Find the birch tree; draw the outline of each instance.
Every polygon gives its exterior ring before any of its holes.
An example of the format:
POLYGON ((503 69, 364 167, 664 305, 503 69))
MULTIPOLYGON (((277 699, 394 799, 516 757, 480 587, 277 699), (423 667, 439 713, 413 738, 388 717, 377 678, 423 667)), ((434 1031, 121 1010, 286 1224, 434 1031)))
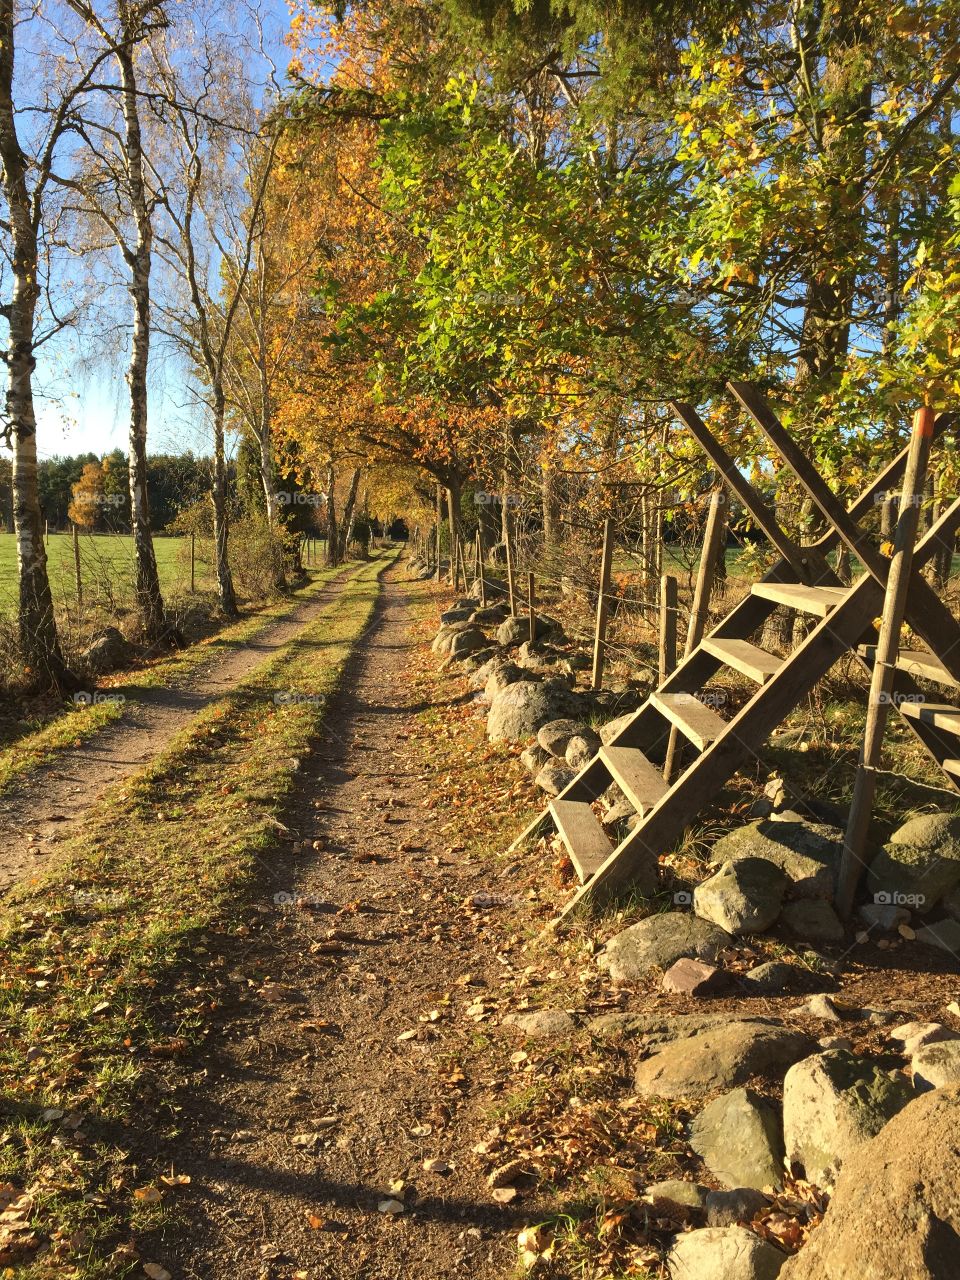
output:
POLYGON ((13 511, 18 563, 20 648, 33 683, 47 683, 63 689, 75 684, 65 665, 55 619, 48 573, 37 484, 36 415, 34 381, 38 349, 70 321, 72 313, 46 307, 43 328, 39 327, 45 285, 51 290, 52 257, 59 238, 59 202, 54 197, 64 176, 56 171, 66 142, 76 130, 77 111, 102 67, 104 53, 87 58, 64 37, 61 53, 73 53, 71 60, 59 58, 38 91, 35 77, 43 71, 34 46, 30 74, 17 74, 17 43, 23 31, 37 37, 36 25, 42 16, 46 35, 57 30, 55 22, 40 8, 19 16, 14 0, 0 0, 0 159, 5 215, 0 223, 6 267, 0 314, 7 323, 6 388, 2 435, 13 453, 12 470, 13 511), (26 138, 21 123, 31 120, 26 138))
POLYGON ((136 602, 145 639, 156 643, 165 633, 164 608, 151 530, 147 483, 148 382, 151 332, 151 274, 154 234, 153 223, 159 195, 152 180, 157 172, 146 151, 141 107, 146 98, 141 82, 141 47, 167 28, 164 0, 119 0, 106 17, 85 0, 66 0, 100 44, 99 61, 110 60, 116 67, 116 80, 100 83, 101 100, 108 105, 105 112, 86 121, 91 154, 86 190, 93 214, 110 230, 125 265, 132 308, 130 353, 127 371, 130 405, 129 444, 129 484, 136 573, 136 602))
POLYGON ((214 453, 212 493, 216 568, 220 605, 226 617, 236 616, 237 608, 229 561, 229 517, 226 432, 228 364, 235 326, 250 283, 252 264, 264 240, 264 204, 277 146, 278 130, 261 120, 245 92, 236 92, 243 71, 207 44, 193 51, 197 82, 186 95, 182 78, 169 59, 164 60, 163 81, 172 122, 173 163, 178 173, 168 186, 165 207, 171 227, 162 237, 162 254, 184 286, 188 311, 181 324, 173 308, 171 332, 199 373, 203 397, 212 419, 214 453))

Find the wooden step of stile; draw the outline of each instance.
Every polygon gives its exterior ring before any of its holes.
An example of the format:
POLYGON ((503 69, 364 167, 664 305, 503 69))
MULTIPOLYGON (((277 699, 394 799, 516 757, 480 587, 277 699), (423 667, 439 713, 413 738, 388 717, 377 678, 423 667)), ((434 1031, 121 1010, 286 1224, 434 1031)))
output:
POLYGON ((745 640, 707 637, 701 643, 701 647, 729 667, 739 672, 760 685, 775 675, 783 663, 783 659, 745 640))
POLYGON ((605 746, 600 749, 600 756, 607 767, 613 779, 641 815, 650 809, 659 801, 669 788, 660 772, 639 749, 629 747, 605 746))
POLYGON ((768 599, 797 611, 806 613, 822 618, 827 616, 832 609, 842 601, 847 592, 847 588, 837 587, 815 587, 802 584, 789 584, 773 582, 760 582, 752 585, 751 590, 752 594, 768 599))
POLYGON ((613 851, 613 845, 588 802, 555 799, 550 802, 549 810, 581 882, 588 880, 613 851))
POLYGON ((727 722, 715 711, 692 693, 662 693, 658 691, 650 695, 650 703, 702 751, 724 732, 727 722))
POLYGON ((915 720, 952 734, 960 735, 960 708, 947 704, 937 704, 924 701, 913 701, 904 699, 897 702, 898 709, 906 718, 915 720))
MULTIPOLYGON (((928 652, 915 650, 900 650, 896 664, 898 669, 902 670, 916 678, 923 678, 953 688, 959 688, 960 684, 938 658, 928 652)), ((858 647, 859 654, 871 661, 875 659, 876 649, 872 644, 858 647)))

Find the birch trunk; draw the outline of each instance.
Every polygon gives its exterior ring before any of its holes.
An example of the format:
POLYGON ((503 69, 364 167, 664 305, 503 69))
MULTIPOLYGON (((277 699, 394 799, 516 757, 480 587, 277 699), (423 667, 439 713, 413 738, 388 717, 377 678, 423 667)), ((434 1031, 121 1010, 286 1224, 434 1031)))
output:
POLYGON ((356 500, 361 473, 361 468, 355 468, 351 480, 348 495, 340 523, 339 538, 337 548, 337 564, 342 563, 346 558, 348 546, 353 527, 356 500))
POLYGON ((225 406, 222 394, 216 397, 214 405, 214 468, 212 490, 214 521, 215 564, 220 605, 225 617, 234 618, 239 616, 228 556, 229 526, 228 492, 224 426, 225 406))
POLYGON ((337 558, 338 546, 338 531, 335 502, 335 470, 332 462, 328 465, 327 478, 326 511, 327 539, 326 552, 326 562, 328 566, 335 566, 338 562, 337 558))
POLYGON ((128 191, 131 210, 136 228, 136 243, 124 251, 131 274, 129 289, 133 304, 133 334, 127 378, 130 393, 129 482, 131 505, 131 524, 136 558, 136 600, 143 630, 147 640, 157 640, 164 631, 164 609, 150 527, 146 458, 148 409, 148 371, 150 336, 150 279, 153 235, 152 220, 144 177, 144 162, 139 112, 137 78, 133 52, 135 32, 130 31, 117 47, 116 54, 121 78, 128 191))
POLYGON ((5 312, 9 325, 5 419, 13 452, 11 488, 19 583, 19 636, 21 652, 33 684, 49 683, 62 689, 75 684, 65 665, 56 626, 47 567, 37 483, 36 425, 33 386, 36 310, 39 298, 37 229, 27 184, 27 162, 17 135, 13 96, 15 23, 12 0, 0 0, 0 157, 4 190, 9 210, 13 293, 5 312))

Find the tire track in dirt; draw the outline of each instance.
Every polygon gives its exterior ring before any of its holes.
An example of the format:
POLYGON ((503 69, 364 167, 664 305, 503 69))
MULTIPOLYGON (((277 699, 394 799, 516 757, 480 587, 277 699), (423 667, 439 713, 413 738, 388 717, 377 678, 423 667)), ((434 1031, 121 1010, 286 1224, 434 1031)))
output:
POLYGON ((17 781, 15 789, 0 801, 0 893, 45 867, 60 841, 70 836, 105 789, 150 762, 185 725, 215 699, 224 695, 291 641, 333 603, 355 570, 351 569, 334 578, 285 617, 268 624, 241 648, 212 660, 166 687, 144 689, 125 708, 121 719, 17 781))
POLYGON ((309 854, 277 851, 253 925, 220 952, 216 1010, 203 1053, 170 1099, 179 1117, 177 1137, 140 1132, 133 1157, 142 1168, 173 1166, 190 1174, 177 1216, 140 1249, 183 1279, 436 1280, 453 1276, 487 1280, 512 1274, 523 1208, 495 1204, 472 1148, 488 1119, 455 1065, 467 1034, 449 1006, 500 988, 505 970, 484 925, 463 910, 465 898, 490 888, 491 865, 456 854, 443 835, 446 812, 432 808, 423 763, 409 743, 424 705, 411 673, 417 642, 410 634, 408 592, 417 591, 395 567, 388 571, 373 623, 349 661, 285 820, 300 838, 322 846, 309 854), (392 1186, 404 1212, 384 1211, 392 1186), (422 1168, 432 1158, 442 1165, 437 1173, 422 1168))

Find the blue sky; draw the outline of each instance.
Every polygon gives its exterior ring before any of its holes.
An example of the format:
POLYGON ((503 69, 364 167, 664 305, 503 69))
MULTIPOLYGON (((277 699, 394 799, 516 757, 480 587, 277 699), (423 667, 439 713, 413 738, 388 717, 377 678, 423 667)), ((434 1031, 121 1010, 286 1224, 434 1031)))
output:
MULTIPOLYGON (((108 361, 100 361, 98 369, 78 371, 71 341, 40 352, 36 379, 38 432, 38 450, 40 457, 91 452, 102 455, 118 447, 126 450, 129 414, 125 373, 125 352, 120 351, 108 361)), ((202 454, 209 451, 204 416, 193 407, 186 383, 185 372, 156 339, 151 352, 148 448, 150 452, 173 452, 189 449, 202 454)), ((279 68, 285 68, 288 56, 282 40, 290 25, 286 0, 260 0, 260 9, 265 15, 265 32, 271 52, 279 68)), ((126 326, 130 298, 120 286, 103 302, 116 310, 116 320, 126 326)))

